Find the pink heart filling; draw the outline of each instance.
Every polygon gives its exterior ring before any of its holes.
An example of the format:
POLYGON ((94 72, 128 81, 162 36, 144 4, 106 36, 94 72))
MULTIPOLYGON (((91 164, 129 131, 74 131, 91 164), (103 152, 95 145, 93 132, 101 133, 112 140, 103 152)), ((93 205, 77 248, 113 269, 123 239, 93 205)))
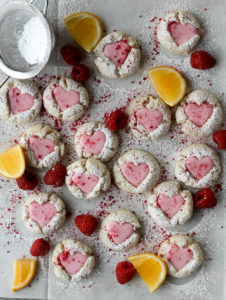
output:
POLYGON ((80 137, 80 143, 83 148, 88 152, 91 154, 95 155, 99 155, 101 153, 106 141, 106 134, 99 130, 96 131, 94 131, 94 133, 92 135, 84 134, 80 137))
POLYGON ((29 214, 32 219, 38 223, 41 228, 46 227, 47 225, 53 217, 57 214, 57 210, 55 206, 53 204, 49 203, 42 204, 42 205, 36 202, 34 202, 29 205, 29 214))
POLYGON ((120 223, 116 221, 112 221, 108 223, 107 227, 107 231, 110 237, 116 245, 118 245, 122 243, 128 239, 132 234, 134 232, 134 228, 132 224, 130 223, 126 223, 120 224, 120 223))
POLYGON ((35 153, 36 157, 38 161, 42 160, 44 157, 53 152, 55 147, 55 143, 50 139, 42 139, 37 136, 32 136, 28 141, 31 148, 35 153))
POLYGON ((53 89, 53 96, 61 110, 62 111, 64 111, 69 108, 79 103, 80 99, 80 93, 76 92, 78 91, 72 90, 69 91, 65 90, 62 86, 58 86, 53 89))
POLYGON ((190 40, 190 39, 198 33, 197 29, 192 25, 190 24, 182 24, 179 22, 172 22, 168 24, 168 30, 172 38, 173 39, 177 46, 179 46, 190 40))
POLYGON ((164 194, 160 194, 157 200, 157 202, 159 206, 165 214, 167 217, 172 218, 179 210, 184 204, 184 198, 178 194, 179 195, 175 195, 172 197, 170 197, 164 194))
POLYGON ((27 93, 22 94, 19 88, 11 88, 8 93, 8 97, 10 104, 11 109, 13 114, 15 114, 23 112, 30 109, 34 104, 34 99, 35 99, 31 94, 27 93))
POLYGON ((161 112, 157 109, 153 110, 145 109, 140 109, 135 113, 138 123, 139 123, 146 128, 147 131, 152 131, 156 129, 162 123, 163 117, 161 112))
POLYGON ((199 159, 195 156, 191 157, 186 160, 186 166, 187 170, 191 173, 192 176, 199 180, 209 173, 209 171, 213 168, 214 164, 212 160, 209 156, 204 156, 203 158, 199 159))
POLYGON ((133 162, 125 162, 121 167, 121 171, 123 175, 129 183, 136 187, 140 185, 142 181, 146 178, 149 173, 149 167, 147 164, 143 163, 140 164, 136 166, 133 162))
POLYGON ((68 251, 63 251, 58 257, 58 261, 69 274, 73 275, 77 273, 78 273, 85 263, 88 257, 80 252, 75 252, 77 253, 72 254, 68 251))
POLYGON ((188 264, 188 262, 192 259, 193 255, 193 253, 191 249, 187 247, 181 248, 180 248, 175 244, 173 244, 168 248, 167 253, 167 257, 168 261, 172 264, 177 271, 178 271, 188 264))
POLYGON ((202 103, 204 104, 199 105, 195 103, 191 103, 187 104, 184 110, 187 117, 196 125, 200 127, 203 126, 212 114, 213 110, 213 106, 211 104, 207 103, 202 103))
POLYGON ((75 185, 83 192, 87 194, 88 194, 93 191, 94 187, 95 187, 99 180, 99 177, 93 174, 90 174, 86 175, 74 173, 71 178, 71 184, 75 185))
POLYGON ((125 61, 132 48, 130 46, 126 40, 122 40, 114 43, 108 44, 107 44, 104 49, 104 55, 112 61, 117 66, 121 66, 125 61))

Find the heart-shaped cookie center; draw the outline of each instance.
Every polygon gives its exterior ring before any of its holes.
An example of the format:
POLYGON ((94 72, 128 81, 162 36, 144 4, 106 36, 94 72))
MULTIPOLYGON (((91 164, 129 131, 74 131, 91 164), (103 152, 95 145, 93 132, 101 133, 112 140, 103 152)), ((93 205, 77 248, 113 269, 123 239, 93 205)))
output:
POLYGON ((35 155, 38 161, 42 160, 45 157, 49 154, 53 152, 55 147, 55 143, 50 139, 46 138, 47 139, 42 139, 37 136, 32 136, 29 140, 29 145, 31 149, 35 152, 35 155))
POLYGON ((107 227, 107 231, 110 237, 116 245, 118 245, 124 242, 131 236, 134 231, 134 228, 132 224, 127 222, 122 224, 116 221, 112 221, 108 223, 107 227))
POLYGON ((52 218, 57 214, 57 210, 55 206, 51 203, 48 202, 43 204, 42 205, 36 202, 34 202, 29 205, 29 214, 32 219, 39 224, 40 227, 42 228, 46 227, 52 218))
POLYGON ((132 162, 125 162, 121 167, 121 171, 123 175, 129 183, 136 187, 138 187, 147 176, 149 173, 149 166, 145 163, 143 163, 136 165, 132 162))
POLYGON ((68 251, 64 251, 58 256, 58 260, 62 267, 71 275, 78 273, 85 263, 88 257, 80 252, 76 252, 73 254, 72 254, 68 251))
POLYGON ((190 40, 190 39, 198 33, 196 28, 191 24, 182 24, 179 22, 172 22, 168 24, 168 30, 172 38, 176 44, 178 46, 179 46, 190 40))
POLYGON ((181 248, 180 248, 175 244, 173 244, 168 248, 167 253, 167 257, 168 261, 172 264, 177 271, 178 271, 181 269, 186 265, 187 265, 192 258, 193 257, 193 253, 191 249, 187 247, 181 248))
POLYGON ((34 104, 34 99, 35 99, 31 94, 27 93, 22 94, 19 88, 11 88, 8 93, 8 97, 11 109, 13 114, 17 114, 25 111, 30 109, 34 104))
POLYGON ((172 218, 180 209, 184 204, 184 199, 180 194, 170 197, 164 194, 160 194, 158 197, 157 202, 159 206, 167 217, 170 218, 172 218))
POLYGON ((104 49, 104 55, 112 61, 117 66, 121 66, 125 61, 132 48, 130 46, 126 40, 120 40, 120 41, 113 43, 107 44, 104 49))
POLYGON ((191 122, 200 127, 202 127, 213 113, 213 107, 212 105, 208 103, 204 103, 200 105, 199 105, 195 103, 191 103, 187 104, 184 110, 186 115, 191 121, 191 122))
POLYGON ((61 86, 58 86, 53 89, 53 96, 55 99, 61 111, 64 111, 69 108, 79 103, 80 99, 80 93, 74 90, 67 91, 66 89, 61 86))
POLYGON ((93 191, 94 188, 98 182, 99 181, 99 177, 97 175, 93 174, 86 174, 88 175, 74 173, 71 178, 71 181, 72 185, 76 185, 81 191, 87 194, 88 194, 93 191))
POLYGON ((144 108, 140 109, 136 112, 136 114, 137 122, 139 123, 146 128, 147 131, 152 131, 156 129, 162 123, 163 117, 161 112, 157 109, 151 110, 144 108))
POLYGON ((96 130, 92 135, 84 134, 80 137, 80 143, 83 148, 89 153, 94 155, 98 155, 101 153, 106 141, 106 137, 105 133, 99 130, 96 130))
POLYGON ((208 156, 205 156, 200 159, 199 159, 195 156, 191 157, 186 160, 186 167, 187 169, 191 174, 194 177, 198 180, 199 180, 209 173, 209 171, 213 168, 214 164, 212 159, 208 156))

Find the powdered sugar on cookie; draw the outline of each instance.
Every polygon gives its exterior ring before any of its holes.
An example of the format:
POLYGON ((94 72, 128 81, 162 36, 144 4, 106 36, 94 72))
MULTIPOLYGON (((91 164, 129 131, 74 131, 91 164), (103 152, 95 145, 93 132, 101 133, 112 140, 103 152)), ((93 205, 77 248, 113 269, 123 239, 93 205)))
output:
POLYGON ((89 98, 87 90, 79 83, 71 79, 65 77, 61 77, 59 82, 54 81, 48 85, 43 94, 44 105, 48 113, 53 116, 64 121, 74 121, 80 118, 84 114, 88 107, 89 103, 89 98))
POLYGON ((122 77, 126 77, 132 74, 138 69, 140 61, 140 50, 139 46, 137 42, 134 38, 127 35, 123 33, 116 31, 104 37, 98 44, 94 51, 96 58, 95 62, 100 72, 105 76, 111 78, 122 77))
POLYGON ((171 113, 168 107, 161 99, 150 96, 134 99, 128 107, 127 112, 129 116, 129 122, 128 124, 131 129, 134 136, 140 139, 149 139, 151 140, 159 137, 165 135, 168 131, 170 126, 171 120, 171 113))
POLYGON ((186 96, 182 101, 177 108, 176 113, 176 119, 177 123, 182 125, 182 130, 187 134, 193 137, 199 138, 205 136, 212 134, 220 125, 223 118, 223 114, 222 109, 220 104, 214 95, 208 91, 204 90, 195 90, 186 96))
POLYGON ((164 182, 155 187, 155 188, 148 198, 148 209, 149 213, 152 218, 159 226, 164 227, 169 227, 178 225, 182 225, 189 221, 192 216, 193 212, 193 199, 190 190, 180 190, 180 183, 177 181, 168 181, 164 182))
POLYGON ((204 144, 193 144, 181 150, 181 151, 176 159, 175 166, 175 175, 178 180, 184 183, 188 186, 195 188, 200 188, 210 186, 214 184, 219 177, 221 170, 221 166, 219 158, 217 154, 213 149, 208 146, 204 144))

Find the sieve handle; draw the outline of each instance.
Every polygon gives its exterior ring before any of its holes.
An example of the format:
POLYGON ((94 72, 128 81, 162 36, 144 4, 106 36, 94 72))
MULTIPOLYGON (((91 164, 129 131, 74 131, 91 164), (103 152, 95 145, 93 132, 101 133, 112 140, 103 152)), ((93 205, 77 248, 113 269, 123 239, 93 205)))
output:
POLYGON ((48 6, 48 0, 42 0, 43 4, 44 5, 40 7, 40 6, 36 4, 38 3, 34 4, 36 3, 34 2, 39 2, 40 5, 40 1, 41 0, 37 1, 39 0, 29 0, 29 3, 33 5, 42 12, 44 16, 46 15, 48 6))

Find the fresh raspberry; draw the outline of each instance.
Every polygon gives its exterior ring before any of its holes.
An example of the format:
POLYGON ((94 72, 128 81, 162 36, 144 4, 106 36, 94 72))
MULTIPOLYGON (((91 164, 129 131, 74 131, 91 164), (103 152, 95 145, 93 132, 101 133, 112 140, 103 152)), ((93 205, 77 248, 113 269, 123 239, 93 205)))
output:
POLYGON ((208 53, 205 51, 197 51, 193 53, 192 54, 190 59, 190 63, 193 68, 202 70, 207 69, 209 69, 215 66, 216 65, 216 61, 214 57, 213 57, 208 53))
POLYGON ((61 54, 64 60, 67 64, 72 65, 79 64, 79 63, 81 60, 81 51, 76 47, 69 45, 67 45, 61 48, 61 54))
POLYGON ((219 150, 223 150, 226 149, 226 130, 220 130, 216 132, 213 135, 213 139, 216 144, 217 144, 219 150))
POLYGON ((38 182, 38 181, 35 175, 27 171, 25 171, 22 177, 21 177, 17 179, 16 180, 18 187, 23 190, 32 190, 37 186, 38 182))
POLYGON ((59 187, 63 185, 65 181, 66 172, 66 168, 65 166, 61 164, 58 164, 56 165, 46 173, 44 177, 44 181, 46 185, 52 185, 55 187, 59 187))
POLYGON ((44 256, 49 252, 50 248, 49 242, 43 239, 44 238, 38 238, 40 239, 36 239, 33 243, 30 249, 30 254, 33 256, 44 256))
POLYGON ((105 119, 105 123, 108 129, 109 129, 112 131, 116 131, 124 128, 127 124, 128 117, 127 116, 124 111, 123 111, 120 109, 115 109, 117 110, 105 113, 104 117, 105 119))
POLYGON ((97 219, 94 217, 90 215, 80 215, 75 217, 75 223, 80 231, 84 234, 88 236, 90 236, 94 231, 98 223, 97 219))
POLYGON ((90 76, 90 71, 88 67, 82 64, 77 64, 79 65, 74 65, 72 71, 71 75, 74 80, 80 82, 85 82, 90 76))
POLYGON ((217 205, 217 200, 213 191, 207 188, 203 188, 202 190, 198 191, 195 195, 195 203, 198 208, 211 208, 217 205))
POLYGON ((115 272, 116 274, 117 279, 120 284, 124 284, 128 282, 132 279, 136 272, 136 270, 132 264, 130 262, 126 261, 122 261, 117 264, 115 272))

